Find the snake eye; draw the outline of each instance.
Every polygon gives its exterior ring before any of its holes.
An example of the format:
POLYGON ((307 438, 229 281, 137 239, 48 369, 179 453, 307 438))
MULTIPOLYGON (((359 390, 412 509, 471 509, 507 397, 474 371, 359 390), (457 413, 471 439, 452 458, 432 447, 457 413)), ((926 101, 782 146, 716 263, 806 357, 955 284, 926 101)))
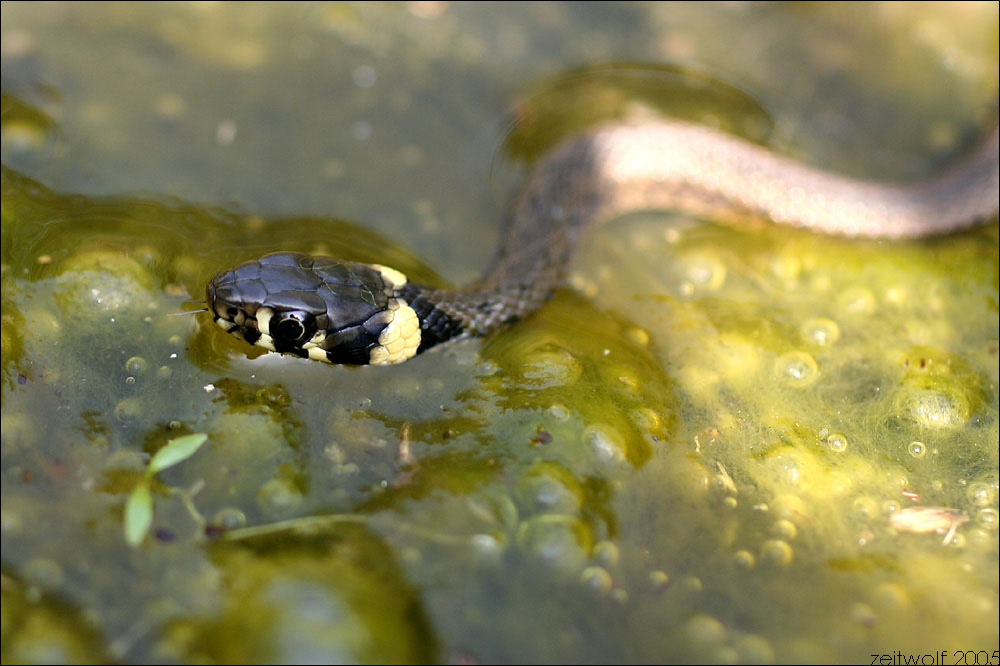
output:
POLYGON ((270 324, 270 331, 275 340, 290 343, 302 343, 310 339, 315 331, 315 321, 312 315, 303 311, 290 311, 277 314, 270 324))

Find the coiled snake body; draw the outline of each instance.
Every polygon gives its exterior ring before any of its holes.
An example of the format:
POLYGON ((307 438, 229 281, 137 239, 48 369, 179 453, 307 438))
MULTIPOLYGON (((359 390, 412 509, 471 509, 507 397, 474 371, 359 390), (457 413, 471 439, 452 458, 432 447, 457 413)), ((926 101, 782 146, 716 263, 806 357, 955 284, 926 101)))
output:
POLYGON ((710 128, 668 119, 650 122, 600 126, 563 142, 535 164, 509 211, 498 257, 480 281, 458 289, 438 289, 410 283, 403 274, 391 268, 287 252, 273 253, 218 273, 207 286, 208 307, 219 327, 267 349, 334 363, 361 364, 396 364, 455 336, 482 336, 535 310, 565 278, 567 266, 583 230, 594 222, 639 209, 673 209, 709 218, 752 215, 829 234, 856 237, 912 238, 952 232, 996 217, 1000 195, 997 125, 964 158, 929 179, 907 184, 878 183, 856 180, 801 164, 710 128))

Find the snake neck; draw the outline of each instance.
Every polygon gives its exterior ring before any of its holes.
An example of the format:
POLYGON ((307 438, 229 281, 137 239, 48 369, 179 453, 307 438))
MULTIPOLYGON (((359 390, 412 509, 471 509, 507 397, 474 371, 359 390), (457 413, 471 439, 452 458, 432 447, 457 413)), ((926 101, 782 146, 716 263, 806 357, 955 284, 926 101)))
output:
POLYGON ((506 278, 499 272, 463 289, 439 289, 416 284, 407 284, 397 293, 415 312, 421 322, 421 351, 453 338, 471 336, 476 337, 486 335, 529 314, 550 297, 555 287, 564 281, 563 267, 565 262, 558 266, 536 266, 537 270, 514 277, 506 278))
MULTIPOLYGON (((480 280, 458 289, 438 289, 415 286, 402 295, 418 313, 427 312, 432 331, 439 328, 453 337, 460 335, 482 336, 523 317, 538 308, 566 278, 570 260, 585 229, 605 217, 607 188, 602 187, 592 140, 577 140, 560 148, 555 156, 547 158, 534 167, 507 213, 501 235, 502 241, 493 262, 480 280)), ((439 335, 431 335, 431 344, 441 341, 439 335)))

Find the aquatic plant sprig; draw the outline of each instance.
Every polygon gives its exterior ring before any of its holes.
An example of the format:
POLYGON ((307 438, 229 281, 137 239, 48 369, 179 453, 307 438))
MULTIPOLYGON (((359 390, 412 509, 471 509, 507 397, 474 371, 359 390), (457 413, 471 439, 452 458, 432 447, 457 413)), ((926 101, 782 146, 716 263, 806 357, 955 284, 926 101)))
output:
POLYGON ((173 439, 155 453, 150 460, 140 481, 131 492, 125 504, 124 521, 124 533, 126 542, 132 547, 137 547, 145 538, 152 524, 154 506, 151 485, 155 475, 186 460, 197 452, 209 437, 206 433, 196 433, 173 439))

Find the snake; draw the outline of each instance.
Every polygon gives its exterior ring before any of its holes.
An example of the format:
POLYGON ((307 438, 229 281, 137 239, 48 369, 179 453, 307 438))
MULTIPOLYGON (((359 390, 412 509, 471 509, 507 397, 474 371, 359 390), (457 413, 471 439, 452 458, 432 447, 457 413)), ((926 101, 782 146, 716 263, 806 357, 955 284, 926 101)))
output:
POLYGON ((252 344, 274 351, 335 364, 398 364, 450 340, 489 335, 538 309, 567 277, 568 265, 584 231, 598 222, 638 210, 671 210, 707 219, 756 217, 821 233, 857 238, 915 239, 954 232, 996 218, 1000 196, 997 123, 964 155, 932 176, 906 183, 861 180, 811 166, 707 126, 671 119, 598 124, 563 141, 534 162, 509 206, 495 259, 481 278, 468 285, 452 289, 416 284, 395 268, 290 252, 274 252, 217 273, 206 286, 207 307, 218 327, 252 344))

